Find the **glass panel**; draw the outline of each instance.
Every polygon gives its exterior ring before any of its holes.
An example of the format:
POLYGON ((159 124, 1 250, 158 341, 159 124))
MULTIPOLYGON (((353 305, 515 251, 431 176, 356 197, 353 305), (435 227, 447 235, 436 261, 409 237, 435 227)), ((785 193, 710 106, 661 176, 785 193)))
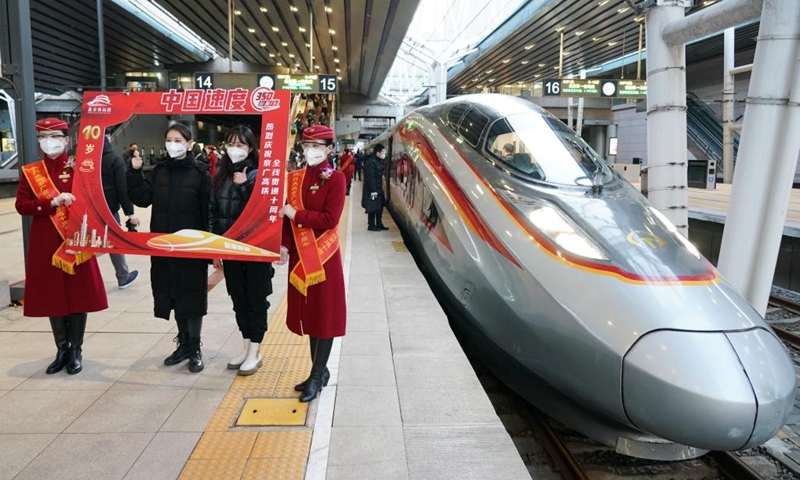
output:
POLYGON ((477 146, 480 135, 485 128, 489 120, 486 116, 477 110, 473 109, 466 114, 459 126, 459 134, 469 143, 473 146, 477 146))
POLYGON ((612 180, 613 174, 599 155, 562 123, 556 119, 533 114, 520 114, 506 117, 494 123, 489 132, 486 143, 486 150, 496 158, 517 172, 527 175, 531 179, 566 185, 592 186, 593 177, 597 174, 597 180, 603 183, 612 180))
POLYGON ((458 125, 460 120, 466 111, 469 107, 469 105, 464 103, 459 103, 452 107, 448 113, 447 120, 449 125, 454 129, 456 129, 458 125))

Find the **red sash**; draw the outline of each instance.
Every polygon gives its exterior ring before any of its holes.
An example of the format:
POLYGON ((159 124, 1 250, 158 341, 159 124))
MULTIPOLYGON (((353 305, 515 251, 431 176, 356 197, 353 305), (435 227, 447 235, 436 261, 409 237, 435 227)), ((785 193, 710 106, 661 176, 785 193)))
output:
POLYGON ((344 172, 345 171, 353 164, 353 158, 351 157, 346 160, 345 160, 343 164, 341 165, 340 170, 344 172))
MULTIPOLYGON (((84 253, 73 254, 66 252, 66 235, 68 223, 69 210, 67 206, 63 204, 56 208, 55 214, 49 217, 60 236, 64 240, 52 257, 52 265, 71 275, 75 275, 75 266, 80 264, 92 258, 93 254, 88 252, 84 253)), ((61 193, 52 180, 47 170, 44 160, 22 166, 22 170, 36 197, 41 200, 51 200, 61 193)))
MULTIPOLYGON (((307 290, 309 286, 324 282, 326 278, 323 266, 339 249, 338 226, 325 231, 320 237, 316 238, 312 228, 301 228, 292 220, 291 224, 293 236, 299 256, 299 261, 290 273, 289 283, 297 289, 302 295, 307 296, 307 290)), ((289 185, 288 198, 289 204, 298 211, 304 210, 302 195, 303 180, 307 169, 302 169, 289 173, 289 185)))

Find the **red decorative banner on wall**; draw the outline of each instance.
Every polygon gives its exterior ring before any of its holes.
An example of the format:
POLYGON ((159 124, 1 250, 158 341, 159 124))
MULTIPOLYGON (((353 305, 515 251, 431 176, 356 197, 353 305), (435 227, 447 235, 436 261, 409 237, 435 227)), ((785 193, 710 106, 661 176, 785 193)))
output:
POLYGON ((71 205, 67 235, 68 251, 76 252, 83 251, 177 257, 261 261, 273 261, 279 258, 281 223, 278 212, 283 205, 290 105, 290 92, 259 87, 253 90, 241 89, 226 90, 222 89, 135 93, 85 92, 75 163, 75 177, 72 192, 77 200, 71 205), (169 234, 124 231, 113 218, 103 195, 101 172, 103 140, 105 128, 124 122, 135 114, 262 114, 259 151, 259 168, 252 194, 242 214, 222 237, 205 231, 185 229, 169 234))

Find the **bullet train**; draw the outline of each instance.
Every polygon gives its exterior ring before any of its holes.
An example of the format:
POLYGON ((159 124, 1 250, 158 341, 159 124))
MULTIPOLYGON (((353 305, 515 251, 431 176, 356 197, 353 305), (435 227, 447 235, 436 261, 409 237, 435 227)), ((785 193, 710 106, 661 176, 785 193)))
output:
POLYGON ((662 460, 694 458, 712 450, 739 450, 759 445, 776 434, 792 410, 796 373, 787 351, 764 320, 671 223, 584 142, 555 117, 525 99, 495 94, 481 94, 461 97, 414 111, 367 145, 384 144, 388 148, 383 189, 389 209, 451 319, 453 325, 500 378, 529 401, 572 428, 629 456, 662 460))

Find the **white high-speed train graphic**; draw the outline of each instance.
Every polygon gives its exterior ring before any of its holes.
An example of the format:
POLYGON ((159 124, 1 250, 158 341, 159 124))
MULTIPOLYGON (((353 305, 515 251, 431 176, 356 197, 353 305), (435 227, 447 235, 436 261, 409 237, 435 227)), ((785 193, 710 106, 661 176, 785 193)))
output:
POLYGON ((388 146, 384 191, 390 211, 414 249, 456 327, 469 335, 498 375, 524 397, 568 425, 628 455, 660 459, 690 458, 712 450, 734 450, 755 446, 769 439, 782 427, 792 407, 795 389, 795 371, 786 350, 757 312, 719 276, 713 267, 639 192, 605 164, 590 147, 553 116, 524 99, 499 95, 472 95, 416 110, 373 141, 388 146))

